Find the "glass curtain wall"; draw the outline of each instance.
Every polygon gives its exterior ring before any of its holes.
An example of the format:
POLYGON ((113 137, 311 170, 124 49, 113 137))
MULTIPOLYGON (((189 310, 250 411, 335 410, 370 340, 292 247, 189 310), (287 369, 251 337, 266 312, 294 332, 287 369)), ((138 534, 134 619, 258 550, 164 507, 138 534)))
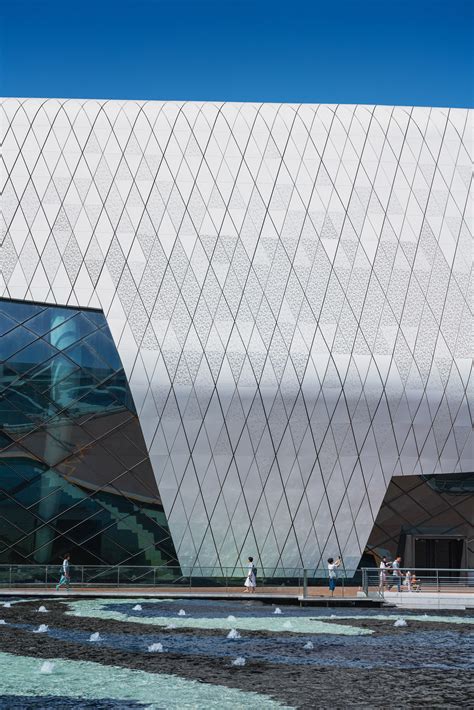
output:
POLYGON ((40 305, 0 299, 0 563, 55 563, 68 551, 74 564, 178 565, 176 555, 126 376, 102 311, 40 305))

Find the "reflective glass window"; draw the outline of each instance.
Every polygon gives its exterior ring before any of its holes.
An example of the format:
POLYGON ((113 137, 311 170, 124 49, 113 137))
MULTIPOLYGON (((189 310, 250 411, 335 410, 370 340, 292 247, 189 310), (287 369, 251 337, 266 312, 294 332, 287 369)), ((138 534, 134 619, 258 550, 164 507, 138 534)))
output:
POLYGON ((0 300, 0 329, 6 334, 1 339, 0 390, 0 563, 39 563, 56 564, 65 551, 70 551, 73 564, 121 564, 132 560, 134 564, 178 564, 128 383, 103 312, 0 300))
POLYGON ((0 336, 2 336, 13 328, 17 326, 17 323, 6 315, 5 313, 0 313, 0 336))
POLYGON ((8 359, 13 355, 30 343, 36 339, 35 335, 21 326, 17 326, 16 328, 2 337, 0 343, 0 360, 4 361, 8 359))

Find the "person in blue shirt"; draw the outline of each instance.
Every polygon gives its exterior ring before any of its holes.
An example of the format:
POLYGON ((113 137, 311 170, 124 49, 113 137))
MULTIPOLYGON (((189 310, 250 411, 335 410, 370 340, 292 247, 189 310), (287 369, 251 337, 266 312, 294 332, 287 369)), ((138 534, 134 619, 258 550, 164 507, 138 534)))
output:
POLYGON ((391 566, 392 568, 392 585, 389 587, 396 586, 397 590, 400 594, 401 590, 402 578, 402 573, 400 568, 401 560, 401 556, 397 556, 395 560, 393 561, 391 566))
POLYGON ((59 582, 56 586, 56 591, 60 591, 59 590, 61 586, 66 585, 66 589, 69 590, 70 586, 70 578, 69 565, 70 555, 66 554, 64 557, 62 566, 61 571, 61 576, 59 582))

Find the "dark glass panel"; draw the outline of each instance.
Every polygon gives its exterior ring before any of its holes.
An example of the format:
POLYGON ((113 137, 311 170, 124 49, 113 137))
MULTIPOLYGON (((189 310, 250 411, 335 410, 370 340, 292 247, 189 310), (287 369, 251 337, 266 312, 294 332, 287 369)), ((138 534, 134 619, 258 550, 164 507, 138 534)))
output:
POLYGON ((5 433, 0 431, 0 450, 1 450, 7 447, 12 443, 12 439, 5 434, 5 433))
MULTIPOLYGON (((43 499, 39 500, 28 509, 33 512, 46 522, 50 522, 59 528, 63 534, 71 528, 79 522, 85 520, 93 515, 102 513, 100 506, 96 503, 81 489, 63 480, 51 494, 43 499), (78 495, 74 495, 77 491, 78 495)), ((103 522, 105 525, 108 521, 108 516, 103 522)))
POLYGON ((132 560, 134 564, 164 564, 177 561, 127 380, 103 314, 99 312, 0 301, 0 323, 15 326, 1 341, 1 355, 18 351, 9 364, 0 364, 0 444, 2 451, 0 462, 0 522, 5 530, 0 532, 0 563, 60 563, 61 554, 69 550, 76 564, 115 564, 132 560), (12 317, 25 323, 25 327, 13 325, 12 317))
POLYGON ((140 499, 149 504, 161 504, 156 483, 152 469, 148 459, 141 462, 132 469, 127 471, 120 479, 114 482, 114 487, 122 494, 130 497, 134 499, 140 499))
POLYGON ((70 449, 65 442, 60 441, 48 433, 45 428, 34 430, 31 434, 23 437, 19 442, 21 446, 38 458, 45 462, 49 467, 54 466, 63 460, 70 453, 70 449))
POLYGON ((101 534, 104 528, 110 521, 110 519, 106 512, 101 509, 87 517, 63 517, 62 522, 66 519, 71 526, 65 530, 69 538, 79 545, 83 544, 87 541, 101 534))
POLYGON ((65 411, 81 398, 84 392, 89 390, 87 383, 84 383, 84 372, 79 368, 75 368, 71 363, 67 369, 62 367, 59 371, 52 367, 51 380, 51 385, 47 392, 48 397, 53 401, 61 411, 65 411))
POLYGON ((6 388, 11 386, 14 382, 20 378, 19 374, 8 365, 8 364, 0 362, 0 393, 7 389, 6 388))
POLYGON ((141 453, 141 458, 146 457, 148 461, 148 455, 145 443, 141 434, 139 427, 138 419, 135 416, 133 419, 129 419, 120 429, 120 434, 128 438, 135 446, 141 453))
POLYGON ((2 540, 4 535, 8 535, 10 526, 14 528, 16 539, 20 538, 24 534, 36 529, 38 522, 37 517, 27 510, 23 508, 11 498, 3 495, 0 499, 0 515, 9 523, 0 532, 2 540))
MULTIPOLYGON (((11 456, 8 449, 5 462, 4 453, 0 462, 0 488, 7 493, 15 498, 18 492, 34 484, 35 480, 39 481, 44 470, 43 466, 35 466, 34 462, 18 455, 19 451, 13 452, 11 456)), ((36 500, 30 495, 29 500, 36 500)), ((32 496, 37 496, 34 491, 32 496)))
POLYGON ((64 352, 79 366, 85 369, 99 381, 103 380, 110 375, 110 369, 94 350, 89 347, 82 341, 67 348, 64 352))
MULTIPOLYGON (((19 399, 18 394, 9 388, 0 399, 0 422, 3 429, 4 433, 14 439, 16 438, 15 434, 20 426, 33 427, 31 418, 27 416, 22 406, 18 407, 16 403, 19 399)), ((21 406, 21 397, 20 404, 21 406)))
POLYGON ((75 316, 78 312, 72 309, 66 308, 57 308, 51 307, 46 309, 29 320, 27 324, 28 329, 40 336, 43 336, 51 331, 54 327, 53 323, 57 323, 56 327, 60 327, 63 321, 67 320, 75 316))
POLYGON ((107 392, 115 398, 116 406, 124 407, 125 408, 136 414, 136 412, 132 396, 123 370, 115 373, 104 382, 99 385, 96 389, 97 392, 107 392))
MULTIPOLYGON (((34 421, 40 421, 45 420, 57 412, 58 408, 50 399, 43 395, 35 388, 29 385, 27 380, 15 383, 15 386, 7 389, 4 395, 5 408, 12 412, 12 417, 15 410, 21 412, 25 424, 34 421)), ((10 419, 7 424, 11 424, 10 419)), ((8 433, 8 426, 6 428, 8 433)))
POLYGON ((70 415, 74 417, 83 416, 88 412, 100 414, 111 414, 119 410, 126 409, 134 414, 133 403, 130 392, 123 386, 123 377, 120 375, 115 376, 95 387, 91 387, 89 383, 81 382, 81 397, 67 407, 70 415))
POLYGON ((54 521, 63 497, 63 488, 59 485, 54 486, 51 481, 47 487, 42 477, 39 481, 33 481, 30 486, 24 487, 21 491, 17 491, 14 495, 15 500, 34 514, 43 522, 54 521), (32 492, 35 496, 33 504, 32 501, 32 492))
POLYGON ((474 493, 474 473, 459 473, 444 475, 439 474, 422 477, 435 492, 460 495, 464 494, 468 495, 474 493))
MULTIPOLYGON (((37 462, 20 449, 20 447, 16 447, 15 452, 10 448, 6 454, 2 454, 0 461, 0 482, 2 487, 14 496, 16 490, 28 485, 31 481, 40 480, 42 475, 47 469, 44 463, 37 462)), ((36 500, 33 496, 30 500, 36 500)))
POLYGON ((128 421, 136 421, 136 417, 128 410, 121 409, 113 411, 103 414, 99 412, 92 415, 83 415, 75 420, 94 438, 101 438, 108 432, 121 426, 128 421))
POLYGON ((43 393, 48 393, 52 388, 57 387, 63 378, 68 376, 73 372, 80 369, 75 364, 61 353, 56 353, 56 355, 45 363, 41 363, 33 370, 28 373, 29 382, 35 386, 43 393))
POLYGON ((95 330, 95 326, 86 318, 80 313, 69 319, 66 314, 62 313, 52 318, 52 329, 49 333, 49 337, 50 341, 57 349, 64 350, 83 338, 95 330))
POLYGON ((44 306, 29 303, 12 301, 4 299, 0 299, 0 311, 20 323, 30 318, 44 309, 44 306))
POLYGON ((48 420, 47 425, 47 432, 61 442, 73 453, 78 451, 93 443, 94 439, 83 427, 79 426, 72 420, 62 413, 48 420))
POLYGON ((105 436, 101 442, 101 444, 107 452, 121 460, 125 468, 131 469, 143 460, 146 454, 134 445, 131 440, 124 436, 121 430, 115 430, 105 436))
POLYGON ((17 323, 5 314, 0 312, 0 337, 12 329, 17 326, 17 323))
POLYGON ((33 342, 9 358, 8 363, 12 368, 22 375, 38 365, 38 363, 43 363, 53 357, 57 350, 48 345, 44 340, 40 339, 33 342))
MULTIPOLYGON (((82 311, 82 315, 89 320, 98 328, 107 328, 106 318, 103 313, 104 312, 85 309, 82 311)), ((121 362, 120 365, 121 368, 121 362)))
POLYGON ((100 531, 101 545, 101 549, 105 548, 109 551, 113 551, 113 554, 119 555, 118 560, 121 562, 137 550, 137 542, 136 531, 131 532, 128 528, 129 525, 133 527, 133 521, 128 521, 127 517, 118 522, 114 522, 108 527, 106 531, 100 531))
POLYGON ((24 347, 35 340, 36 336, 22 326, 19 326, 2 337, 0 343, 0 360, 5 361, 24 347))
POLYGON ((78 455, 70 456, 67 461, 62 462, 56 466, 57 470, 65 475, 69 475, 74 478, 77 482, 81 481, 96 488, 100 488, 111 484, 115 478, 116 478, 125 472, 124 465, 103 448, 98 442, 83 451, 78 455))
POLYGON ((111 335, 102 329, 101 331, 97 331, 87 337, 85 341, 90 348, 100 355, 100 356, 111 369, 116 370, 121 370, 121 364, 119 356, 111 335))
MULTIPOLYGON (((0 504, 0 547, 4 550, 8 549, 11 545, 20 540, 24 536, 24 532, 19 526, 14 523, 15 516, 4 517, 2 514, 2 510, 6 509, 6 502, 4 505, 0 504)), ((14 503, 11 503, 12 510, 14 507, 14 503)))

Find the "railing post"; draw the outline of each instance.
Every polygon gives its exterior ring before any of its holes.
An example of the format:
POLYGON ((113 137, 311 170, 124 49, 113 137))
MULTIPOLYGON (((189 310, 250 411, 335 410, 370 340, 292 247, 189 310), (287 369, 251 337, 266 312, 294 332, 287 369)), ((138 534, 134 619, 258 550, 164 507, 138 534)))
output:
POLYGON ((117 588, 121 587, 120 586, 120 566, 117 566, 117 588))
POLYGON ((47 588, 48 584, 48 565, 45 565, 45 588, 47 588))
POLYGON ((81 572, 81 586, 85 585, 84 584, 84 565, 82 565, 81 572))
POLYGON ((156 584, 156 567, 154 567, 153 570, 153 585, 155 588, 156 584))
POLYGON ((437 593, 441 592, 440 591, 439 580, 439 571, 440 570, 436 569, 436 577, 437 593))
POLYGON ((305 599, 307 598, 308 584, 308 570, 305 568, 303 571, 303 598, 305 599))
POLYGON ((12 585, 12 568, 10 565, 9 570, 9 586, 11 589, 12 585))

